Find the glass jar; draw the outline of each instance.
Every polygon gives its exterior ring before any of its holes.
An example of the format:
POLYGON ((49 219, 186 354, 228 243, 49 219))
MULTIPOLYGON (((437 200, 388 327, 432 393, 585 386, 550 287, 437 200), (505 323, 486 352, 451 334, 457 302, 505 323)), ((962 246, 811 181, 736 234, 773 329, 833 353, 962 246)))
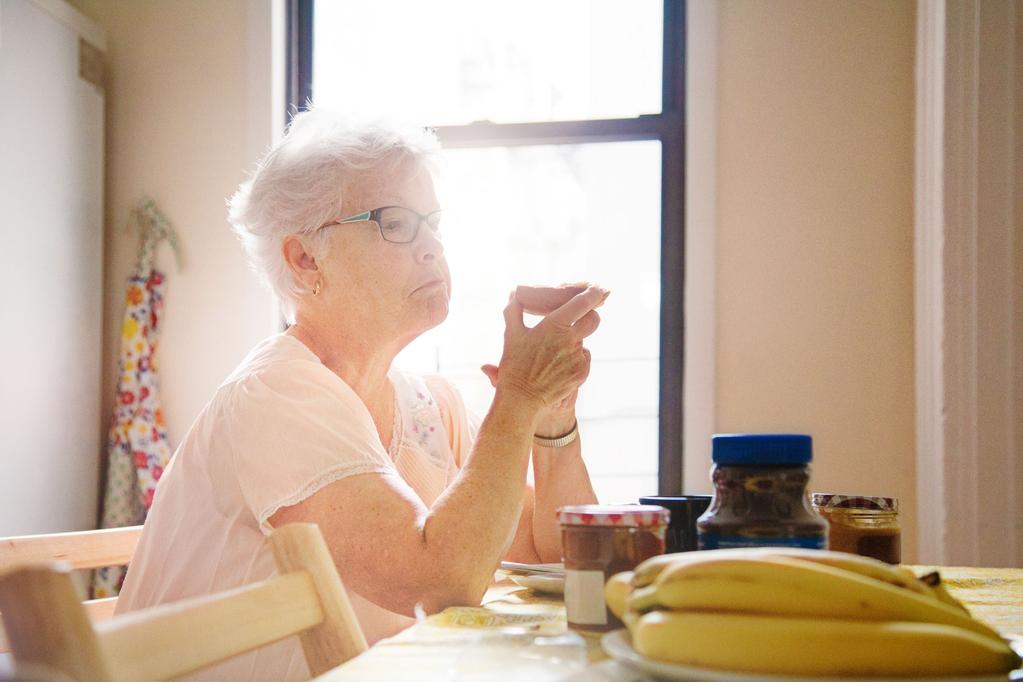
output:
POLYGON ((720 434, 714 436, 712 443, 714 496, 709 509, 697 520, 698 543, 701 550, 737 547, 777 546, 822 549, 827 545, 828 523, 811 508, 807 488, 810 476, 809 464, 812 459, 812 440, 810 436, 795 434, 720 434))
POLYGON ((664 553, 666 529, 669 521, 669 512, 666 508, 650 505, 579 505, 562 507, 558 511, 558 520, 561 525, 563 558, 565 567, 565 601, 569 628, 585 631, 606 631, 622 627, 622 622, 607 609, 604 594, 604 585, 609 577, 620 572, 634 569, 641 562, 653 556, 664 553))
POLYGON ((898 517, 898 502, 896 498, 815 493, 813 497, 813 506, 830 524, 828 549, 851 553, 874 558, 893 564, 901 563, 901 529, 898 517))

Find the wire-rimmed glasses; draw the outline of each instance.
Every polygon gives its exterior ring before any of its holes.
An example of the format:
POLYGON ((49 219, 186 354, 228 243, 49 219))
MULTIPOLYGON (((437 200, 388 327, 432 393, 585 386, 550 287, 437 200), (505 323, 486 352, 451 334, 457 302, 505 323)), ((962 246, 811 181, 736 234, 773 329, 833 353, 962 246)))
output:
POLYGON ((424 215, 408 208, 400 206, 384 206, 331 222, 325 224, 321 227, 361 222, 373 222, 377 224, 381 237, 386 241, 394 243, 410 243, 416 239, 420 226, 425 222, 436 236, 440 237, 439 227, 441 216, 441 209, 424 215))

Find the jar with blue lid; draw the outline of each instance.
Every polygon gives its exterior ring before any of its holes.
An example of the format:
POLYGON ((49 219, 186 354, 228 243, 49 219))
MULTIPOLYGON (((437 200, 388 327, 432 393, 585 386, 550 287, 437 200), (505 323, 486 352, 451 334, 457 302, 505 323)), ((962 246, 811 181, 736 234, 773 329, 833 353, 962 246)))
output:
POLYGON ((812 456, 812 440, 810 436, 799 434, 718 434, 713 437, 712 446, 714 495, 710 507, 697 521, 698 542, 700 550, 739 547, 796 547, 818 549, 827 549, 828 524, 811 506, 807 488, 809 481, 812 456))

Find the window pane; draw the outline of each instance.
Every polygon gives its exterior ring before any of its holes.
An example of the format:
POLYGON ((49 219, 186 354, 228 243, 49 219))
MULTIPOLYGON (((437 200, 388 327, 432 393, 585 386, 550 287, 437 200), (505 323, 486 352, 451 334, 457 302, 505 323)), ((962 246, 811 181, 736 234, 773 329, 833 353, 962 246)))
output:
POLYGON ((601 501, 637 499, 636 491, 654 495, 657 489, 660 263, 660 142, 648 141, 600 144, 446 150, 437 189, 444 209, 444 243, 454 282, 449 320, 411 344, 398 358, 397 365, 416 371, 438 371, 458 384, 470 409, 483 416, 493 393, 479 366, 500 360, 504 327, 502 313, 509 292, 519 283, 555 284, 589 279, 613 291, 601 310, 602 325, 586 343, 592 354, 592 372, 580 395, 578 409, 586 459, 601 501))
POLYGON ((376 0, 372 2, 317 0, 314 19, 313 93, 316 104, 338 109, 390 115, 425 125, 454 125, 476 121, 511 122, 633 117, 661 111, 663 5, 660 0, 518 0, 512 3, 480 2, 476 0, 376 0))

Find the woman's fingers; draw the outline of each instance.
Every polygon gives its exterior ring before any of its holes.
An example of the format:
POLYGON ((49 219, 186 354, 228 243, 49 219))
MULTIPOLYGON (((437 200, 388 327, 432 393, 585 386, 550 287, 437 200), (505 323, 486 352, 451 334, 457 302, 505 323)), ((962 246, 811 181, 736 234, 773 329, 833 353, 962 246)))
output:
POLYGON ((582 345, 582 340, 594 332, 600 324, 600 316, 592 310, 607 297, 608 292, 600 287, 589 287, 548 315, 534 327, 527 327, 523 320, 523 307, 513 294, 504 311, 506 324, 505 345, 499 369, 491 364, 480 368, 497 388, 498 383, 507 388, 538 398, 548 407, 557 404, 575 391, 588 377, 590 366, 590 354, 582 345))
POLYGON ((563 305, 545 317, 541 324, 549 322, 566 326, 572 326, 584 316, 600 304, 607 298, 609 291, 600 287, 591 286, 571 299, 563 305))
POLYGON ((525 325, 523 319, 523 307, 518 301, 513 290, 503 312, 507 331, 517 331, 525 329, 525 325))
POLYGON ((495 389, 497 387, 499 370, 497 366, 490 364, 486 364, 480 367, 483 372, 488 378, 495 389))
POLYGON ((580 344, 579 348, 573 355, 573 368, 574 372, 575 388, 578 388, 588 377, 590 371, 591 361, 591 352, 580 344))
POLYGON ((579 338, 582 339, 587 337, 593 333, 598 327, 600 323, 600 316, 595 310, 591 310, 582 317, 575 323, 574 328, 579 338))

